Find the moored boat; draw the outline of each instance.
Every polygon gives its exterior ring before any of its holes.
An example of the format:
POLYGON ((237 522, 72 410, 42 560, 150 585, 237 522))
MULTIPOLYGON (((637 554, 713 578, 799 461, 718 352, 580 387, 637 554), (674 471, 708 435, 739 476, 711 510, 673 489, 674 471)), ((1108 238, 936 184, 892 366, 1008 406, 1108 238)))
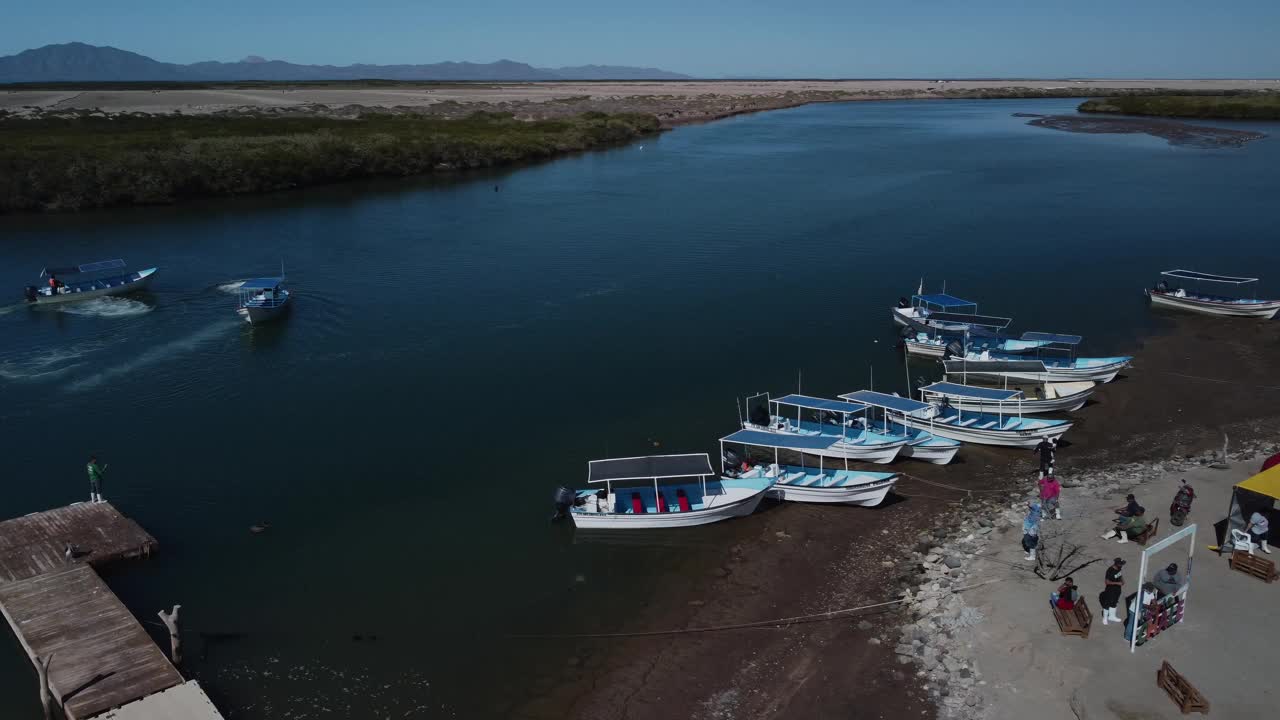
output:
MULTIPOLYGON (((785 501, 873 506, 879 505, 892 489, 899 475, 895 473, 873 472, 850 469, 846 460, 841 468, 827 466, 823 457, 819 455, 817 467, 779 463, 778 450, 795 450, 790 444, 779 444, 779 435, 753 430, 742 430, 721 438, 722 472, 727 479, 765 479, 774 482, 768 493, 772 498, 785 501), (747 448, 753 447, 771 449, 773 453, 773 463, 752 465, 743 458, 724 448, 725 443, 740 444, 747 448)), ((803 464, 804 455, 802 451, 799 456, 803 464)))
POLYGON ((905 397, 866 390, 843 394, 839 398, 881 409, 882 420, 877 423, 885 435, 904 437, 907 441, 899 456, 936 464, 946 464, 952 461, 963 444, 955 439, 938 436, 925 429, 904 425, 899 416, 912 413, 925 419, 932 414, 932 405, 905 397))
MULTIPOLYGON (((951 383, 935 383, 920 389, 922 399, 934 407, 932 414, 926 417, 923 413, 901 415, 902 422, 909 426, 927 430, 931 433, 956 440, 981 444, 1032 448, 1044 439, 1058 439, 1072 427, 1072 421, 1043 418, 1026 418, 1020 414, 1010 415, 1001 411, 991 412, 966 411, 950 404, 956 399, 973 397, 971 389, 951 383)), ((1020 391, 985 391, 983 397, 989 397, 994 393, 1007 402, 1021 397, 1020 391)))
MULTIPOLYGON (((1155 287, 1144 291, 1153 305, 1162 306, 1206 314, 1271 319, 1280 311, 1280 300, 1236 297, 1223 294, 1214 294, 1171 287, 1166 280, 1161 280, 1155 287)), ((1241 286, 1258 282, 1257 278, 1234 277, 1179 269, 1160 273, 1165 277, 1201 283, 1213 283, 1219 285, 1241 286)))
POLYGON ((1013 320, 1009 318, 979 315, 977 303, 943 293, 924 294, 918 293, 908 301, 905 297, 892 310, 892 318, 896 324, 921 332, 954 336, 969 335, 976 337, 995 337, 1000 335, 1013 320))
POLYGON ((773 478, 717 478, 706 453, 593 460, 589 464, 588 483, 597 489, 572 490, 561 486, 554 494, 558 517, 568 515, 579 529, 641 529, 697 526, 752 514, 774 482, 773 478))
POLYGON ((1002 411, 1006 413, 1039 414, 1054 412, 1071 412, 1084 406, 1096 389, 1096 383, 1089 381, 1070 382, 1007 382, 995 387, 989 385, 968 383, 956 383, 960 387, 969 388, 975 395, 953 398, 951 403, 960 409, 990 412, 1002 411), (1009 390, 1017 391, 1022 395, 1014 400, 1004 400, 982 396, 984 391, 1000 392, 1009 390))
POLYGON ((134 271, 129 271, 124 260, 116 259, 75 266, 61 267, 46 267, 39 275, 44 281, 42 287, 28 286, 24 292, 25 298, 30 305, 45 305, 81 301, 100 297, 122 295, 144 289, 157 271, 155 267, 134 271))
POLYGON ((773 400, 766 394, 747 398, 748 420, 742 423, 742 429, 774 434, 778 446, 830 458, 858 460, 881 464, 891 463, 907 443, 906 438, 889 436, 875 431, 866 420, 867 405, 794 394, 773 400), (795 417, 784 417, 781 410, 783 406, 795 408, 795 417), (803 414, 807 411, 814 419, 806 419, 803 414), (764 405, 752 404, 764 398, 764 405))
POLYGON ((239 288, 239 301, 237 312, 252 324, 258 324, 275 319, 285 312, 289 306, 290 292, 283 287, 284 277, 270 277, 246 280, 239 288))
POLYGON ((945 373, 950 376, 979 379, 996 383, 1015 382, 1049 383, 1056 382, 1085 382, 1106 383, 1114 380, 1121 370, 1129 366, 1132 356, 1027 359, 1015 356, 1005 356, 992 353, 972 353, 964 359, 942 360, 945 373))

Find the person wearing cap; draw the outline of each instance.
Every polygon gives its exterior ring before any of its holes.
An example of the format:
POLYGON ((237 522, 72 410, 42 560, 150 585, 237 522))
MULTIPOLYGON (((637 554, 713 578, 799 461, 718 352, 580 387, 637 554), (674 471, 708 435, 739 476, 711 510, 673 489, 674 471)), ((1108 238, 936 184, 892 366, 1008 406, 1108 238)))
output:
POLYGON ((1103 624, 1105 625, 1111 622, 1121 622, 1115 612, 1120 599, 1124 582, 1122 575, 1122 569, 1126 562, 1123 558, 1116 557, 1110 567, 1105 571, 1104 580, 1104 588, 1098 598, 1103 611, 1103 624))
POLYGON ((1116 508, 1114 511, 1117 515, 1126 516, 1131 516, 1135 515, 1139 506, 1134 495, 1129 493, 1126 497, 1126 505, 1120 508, 1116 508))
POLYGON ((1145 531, 1148 523, 1145 517, 1145 508, 1138 507, 1135 514, 1131 516, 1122 516, 1115 521, 1115 527, 1100 536, 1104 539, 1109 539, 1117 536, 1119 544, 1126 544, 1130 538, 1135 538, 1145 531))
MULTIPOLYGON (((1272 550, 1268 547, 1269 527, 1269 522, 1266 516, 1260 511, 1254 511, 1244 530, 1250 534, 1252 543, 1257 546, 1265 553, 1270 554, 1272 550)), ((1252 549, 1249 550, 1250 554, 1252 554, 1252 549)))
POLYGON ((1179 591, 1184 583, 1184 579, 1178 572, 1178 565, 1171 563, 1165 569, 1158 571, 1153 578, 1152 582, 1161 595, 1171 595, 1179 591))
POLYGON ((1062 610, 1069 610, 1073 609, 1080 598, 1078 588, 1074 583, 1073 578, 1067 577, 1057 591, 1051 595, 1051 599, 1055 607, 1062 610))

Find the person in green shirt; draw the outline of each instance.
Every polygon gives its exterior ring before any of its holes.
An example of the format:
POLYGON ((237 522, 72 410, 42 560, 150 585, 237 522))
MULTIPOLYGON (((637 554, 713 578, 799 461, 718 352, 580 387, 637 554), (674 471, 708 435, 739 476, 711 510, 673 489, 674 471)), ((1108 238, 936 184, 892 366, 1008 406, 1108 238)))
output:
POLYGON ((105 466, 98 465, 96 456, 91 456, 86 468, 89 479, 91 492, 90 502, 104 502, 101 494, 101 490, 103 482, 103 475, 105 471, 105 466))

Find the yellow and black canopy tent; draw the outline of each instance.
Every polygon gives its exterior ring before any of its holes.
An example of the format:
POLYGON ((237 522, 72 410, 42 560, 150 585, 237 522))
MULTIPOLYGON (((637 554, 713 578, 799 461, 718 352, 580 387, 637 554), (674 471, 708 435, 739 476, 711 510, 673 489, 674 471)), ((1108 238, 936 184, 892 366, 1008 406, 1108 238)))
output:
POLYGON ((1280 499, 1280 464, 1271 467, 1235 485, 1233 489, 1225 533, 1220 544, 1220 552, 1230 547, 1231 530, 1243 530, 1248 519, 1255 511, 1269 517, 1280 499))

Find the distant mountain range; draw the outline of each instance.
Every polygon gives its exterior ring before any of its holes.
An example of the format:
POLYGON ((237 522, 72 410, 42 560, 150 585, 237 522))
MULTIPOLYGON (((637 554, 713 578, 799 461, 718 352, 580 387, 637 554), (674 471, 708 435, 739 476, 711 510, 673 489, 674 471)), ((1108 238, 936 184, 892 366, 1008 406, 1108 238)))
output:
POLYGON ((538 68, 508 59, 489 63, 449 62, 412 65, 303 65, 253 56, 231 63, 208 61, 184 65, 162 62, 125 50, 74 42, 47 46, 0 58, 0 83, 36 82, 233 81, 301 81, 374 79, 420 81, 509 81, 689 79, 686 75, 653 68, 595 65, 555 68, 538 68))

